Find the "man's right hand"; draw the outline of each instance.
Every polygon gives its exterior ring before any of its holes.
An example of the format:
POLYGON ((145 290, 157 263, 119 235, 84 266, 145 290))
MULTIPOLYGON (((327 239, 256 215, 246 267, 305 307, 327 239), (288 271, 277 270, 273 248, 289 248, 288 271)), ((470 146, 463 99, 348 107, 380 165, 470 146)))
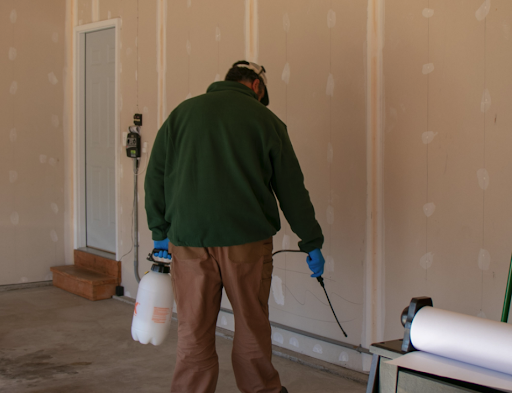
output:
POLYGON ((171 254, 168 253, 169 241, 170 240, 166 238, 166 239, 158 241, 154 241, 154 249, 158 250, 162 250, 155 253, 154 254, 155 257, 168 259, 171 260, 171 254))

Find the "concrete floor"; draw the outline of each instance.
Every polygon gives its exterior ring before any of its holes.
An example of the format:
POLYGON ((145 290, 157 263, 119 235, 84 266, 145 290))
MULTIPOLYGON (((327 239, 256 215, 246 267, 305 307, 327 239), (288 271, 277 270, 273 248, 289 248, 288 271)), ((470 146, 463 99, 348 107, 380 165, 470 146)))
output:
MULTIPOLYGON (((53 287, 41 287, 28 289, 0 292, 0 391, 14 393, 28 392, 61 393, 101 393, 134 392, 153 393, 169 391, 174 366, 177 332, 175 320, 169 336, 161 346, 143 345, 132 340, 130 332, 133 307, 116 299, 92 302, 53 287)), ((336 392, 365 393, 365 385, 324 372, 275 356, 274 363, 290 393, 332 393, 336 392)), ((231 367, 230 356, 232 341, 217 336, 217 347, 220 363, 220 372, 217 392, 228 393, 238 392, 231 367)))

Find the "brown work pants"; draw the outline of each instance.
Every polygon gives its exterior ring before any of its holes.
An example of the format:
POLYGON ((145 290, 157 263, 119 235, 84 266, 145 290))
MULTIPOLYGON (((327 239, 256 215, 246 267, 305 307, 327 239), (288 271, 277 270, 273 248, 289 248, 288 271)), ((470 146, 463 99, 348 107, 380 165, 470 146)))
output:
POLYGON ((278 373, 271 363, 272 347, 268 308, 268 301, 273 267, 272 262, 272 239, 237 246, 204 248, 169 246, 169 250, 172 255, 171 272, 178 317, 178 336, 177 359, 170 393, 215 393, 219 369, 218 359, 215 347, 215 329, 221 302, 222 291, 224 287, 233 308, 236 326, 232 352, 232 364, 238 388, 244 393, 278 393, 282 390, 278 373))

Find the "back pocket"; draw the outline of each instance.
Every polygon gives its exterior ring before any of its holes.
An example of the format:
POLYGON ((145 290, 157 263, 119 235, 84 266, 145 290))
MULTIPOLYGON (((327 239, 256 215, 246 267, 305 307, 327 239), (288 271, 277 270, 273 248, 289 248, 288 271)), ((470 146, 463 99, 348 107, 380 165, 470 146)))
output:
POLYGON ((271 260, 272 246, 272 238, 261 241, 255 242, 234 246, 230 246, 228 250, 228 255, 229 259, 233 262, 240 263, 256 263, 261 257, 269 255, 271 260))
POLYGON ((192 260, 204 259, 208 255, 207 248, 199 247, 176 246, 169 242, 169 250, 172 256, 176 258, 181 261, 192 260))

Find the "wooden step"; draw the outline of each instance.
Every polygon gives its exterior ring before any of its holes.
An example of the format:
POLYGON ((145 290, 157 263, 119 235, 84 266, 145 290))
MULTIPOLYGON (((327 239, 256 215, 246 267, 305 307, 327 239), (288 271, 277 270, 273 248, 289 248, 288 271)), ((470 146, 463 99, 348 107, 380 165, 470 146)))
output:
POLYGON ((110 276, 72 265, 50 267, 53 274, 53 285, 62 289, 93 301, 107 299, 115 295, 115 289, 118 284, 117 277, 110 276))
POLYGON ((79 250, 74 250, 74 262, 75 266, 80 267, 100 273, 110 276, 118 277, 118 286, 121 282, 121 262, 110 259, 97 255, 83 251, 79 250))
POLYGON ((80 250, 74 250, 74 265, 69 265, 52 267, 53 277, 53 285, 67 291, 93 301, 111 298, 115 293, 116 286, 121 284, 121 263, 117 261, 87 252, 80 250))

